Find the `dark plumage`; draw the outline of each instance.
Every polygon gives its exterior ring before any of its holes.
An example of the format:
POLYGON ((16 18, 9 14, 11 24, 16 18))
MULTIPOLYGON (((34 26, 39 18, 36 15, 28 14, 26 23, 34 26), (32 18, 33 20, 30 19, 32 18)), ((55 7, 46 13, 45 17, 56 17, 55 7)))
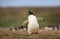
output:
POLYGON ((23 29, 24 27, 25 26, 22 26, 18 27, 18 29, 23 29))
POLYGON ((29 10, 28 14, 31 15, 35 14, 33 13, 32 10, 29 10))

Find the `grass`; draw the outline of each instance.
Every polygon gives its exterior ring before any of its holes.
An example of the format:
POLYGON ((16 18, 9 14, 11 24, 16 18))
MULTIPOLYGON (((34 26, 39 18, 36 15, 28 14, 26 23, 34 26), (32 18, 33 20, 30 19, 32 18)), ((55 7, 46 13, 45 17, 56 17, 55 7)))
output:
MULTIPOLYGON (((14 9, 14 8, 8 8, 6 9, 6 8, 4 8, 2 9, 2 8, 0 9, 0 27, 4 27, 5 28, 5 27, 12 27, 13 26, 14 27, 14 26, 20 26, 23 23, 23 21, 27 19, 27 12, 28 12, 28 9, 17 9, 18 8, 14 9)), ((24 31, 15 31, 14 33, 13 31, 8 31, 4 29, 4 30, 0 30, 0 39, 60 39, 60 31, 53 31, 53 30, 52 31, 42 31, 42 32, 39 32, 39 34, 36 35, 36 34, 31 34, 30 36, 27 32, 24 31)), ((44 12, 44 10, 42 11, 39 8, 38 9, 36 8, 36 9, 32 9, 35 12, 35 14, 37 17, 44 17, 45 18, 45 21, 40 21, 40 20, 38 21, 40 26, 40 27, 44 27, 46 25, 51 23, 51 24, 60 24, 60 13, 58 14, 56 13, 56 14, 53 13, 53 14, 48 14, 48 13, 51 13, 46 10, 46 12, 44 12), (48 12, 48 13, 47 13, 48 12)), ((53 10, 55 12, 55 11, 53 10)), ((51 12, 52 13, 52 12, 51 12)))
MULTIPOLYGON (((12 8, 1 8, 0 11, 0 27, 7 27, 16 26, 20 26, 23 22, 23 21, 27 19, 28 14, 26 13, 28 13, 28 9, 23 8, 25 9, 21 8, 17 9, 19 8, 16 9, 12 8)), ((32 9, 37 17, 44 17, 45 19, 45 21, 41 21, 39 20, 40 27, 44 27, 46 25, 51 23, 52 24, 60 24, 60 13, 56 14, 58 13, 55 14, 51 12, 53 14, 49 14, 51 13, 47 11, 47 12, 42 11, 39 9, 38 8, 34 9, 32 7, 32 9), (41 12, 40 13, 40 11, 41 11, 41 12)), ((54 10, 53 9, 53 11, 54 11, 54 10)))
POLYGON ((27 32, 23 31, 18 31, 12 32, 14 31, 10 31, 4 30, 6 31, 0 31, 0 39, 60 39, 60 31, 52 31, 54 30, 50 31, 44 31, 38 33, 40 34, 35 35, 37 34, 33 34, 29 35, 27 32))
MULTIPOLYGON (((22 16, 21 18, 21 16, 18 18, 19 17, 15 18, 10 17, 12 18, 5 18, 4 20, 4 17, 0 19, 0 27, 7 27, 16 26, 20 26, 23 22, 23 21, 27 19, 27 17, 22 16)), ((59 21, 60 17, 59 19, 60 16, 56 16, 57 15, 53 16, 55 15, 48 15, 46 16, 45 17, 45 21, 43 21, 39 20, 40 27, 44 27, 45 25, 51 23, 52 24, 56 23, 54 24, 59 24, 60 23, 60 19, 59 21)))

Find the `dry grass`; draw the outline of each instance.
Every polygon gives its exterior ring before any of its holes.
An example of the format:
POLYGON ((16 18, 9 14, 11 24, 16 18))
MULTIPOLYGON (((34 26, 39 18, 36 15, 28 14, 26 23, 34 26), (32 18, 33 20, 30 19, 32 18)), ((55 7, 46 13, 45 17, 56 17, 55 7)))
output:
POLYGON ((29 35, 26 31, 12 31, 4 30, 0 30, 0 39, 60 39, 60 31, 56 31, 55 29, 55 31, 51 30, 52 31, 47 31, 43 30, 36 35, 37 34, 33 34, 29 35))

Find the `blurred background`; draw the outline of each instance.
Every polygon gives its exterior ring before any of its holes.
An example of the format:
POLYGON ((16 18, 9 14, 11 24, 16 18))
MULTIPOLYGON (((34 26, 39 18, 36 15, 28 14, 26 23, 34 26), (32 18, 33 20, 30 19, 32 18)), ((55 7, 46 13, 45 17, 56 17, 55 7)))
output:
POLYGON ((32 9, 35 14, 37 17, 41 17, 45 18, 45 21, 39 21, 41 20, 38 21, 41 27, 42 27, 49 24, 58 25, 60 24, 60 0, 0 0, 0 27, 6 27, 19 26, 23 23, 23 21, 27 19, 28 14, 27 14, 30 8, 31 9, 32 9))

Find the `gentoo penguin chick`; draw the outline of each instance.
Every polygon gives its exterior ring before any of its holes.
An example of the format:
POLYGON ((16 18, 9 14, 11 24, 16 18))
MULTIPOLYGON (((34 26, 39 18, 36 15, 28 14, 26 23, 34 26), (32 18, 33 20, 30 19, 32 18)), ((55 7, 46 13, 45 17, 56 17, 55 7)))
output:
POLYGON ((37 34, 39 29, 39 25, 36 17, 32 11, 30 10, 29 9, 28 16, 28 31, 27 29, 28 33, 29 34, 36 33, 37 34))

